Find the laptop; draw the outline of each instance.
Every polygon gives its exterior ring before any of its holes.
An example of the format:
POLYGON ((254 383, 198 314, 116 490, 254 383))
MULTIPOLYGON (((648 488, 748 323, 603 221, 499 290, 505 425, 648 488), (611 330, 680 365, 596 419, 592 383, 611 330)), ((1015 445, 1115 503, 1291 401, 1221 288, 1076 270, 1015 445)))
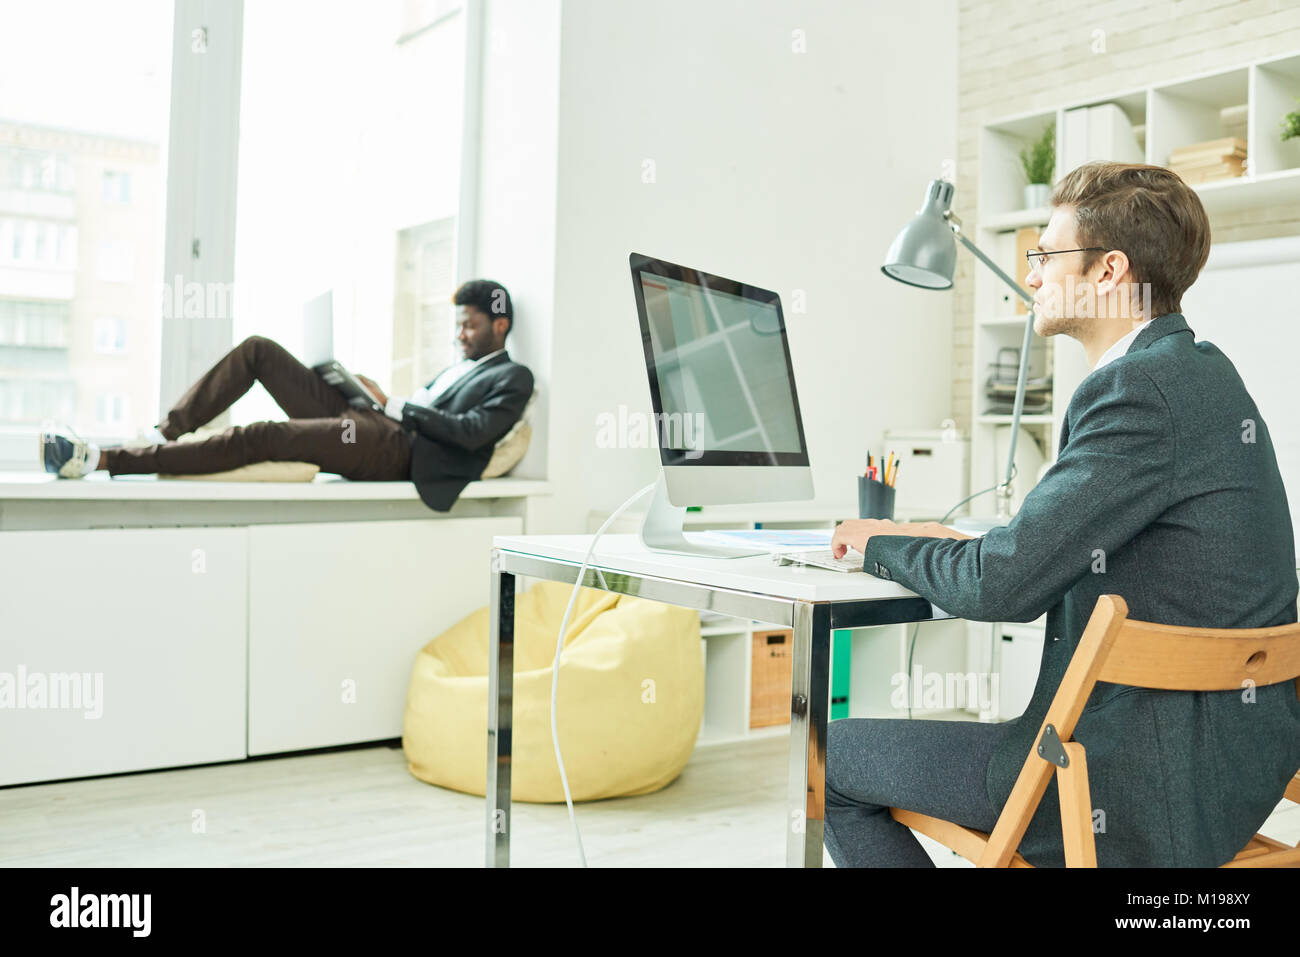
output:
POLYGON ((368 407, 383 412, 384 408, 376 395, 334 358, 333 333, 333 292, 330 290, 306 303, 304 307, 304 349, 306 364, 329 384, 339 390, 347 399, 350 406, 354 408, 368 407))

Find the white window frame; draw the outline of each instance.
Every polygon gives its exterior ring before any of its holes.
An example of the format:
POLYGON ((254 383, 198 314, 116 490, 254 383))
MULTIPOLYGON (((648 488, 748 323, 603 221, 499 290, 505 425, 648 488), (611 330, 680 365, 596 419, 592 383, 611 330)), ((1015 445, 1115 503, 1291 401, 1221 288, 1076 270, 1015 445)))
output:
MULTIPOLYGON (((233 283, 237 161, 243 18, 243 0, 176 0, 174 17, 163 286, 167 290, 177 283, 233 283)), ((162 318, 161 349, 160 413, 171 406, 232 345, 232 318, 228 315, 197 322, 178 316, 162 318)))

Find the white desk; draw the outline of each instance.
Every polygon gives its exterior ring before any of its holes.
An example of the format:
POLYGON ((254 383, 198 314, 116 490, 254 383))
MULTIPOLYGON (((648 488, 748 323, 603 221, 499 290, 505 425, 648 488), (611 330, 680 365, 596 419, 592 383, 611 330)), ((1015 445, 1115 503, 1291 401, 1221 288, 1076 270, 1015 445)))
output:
MULTIPOLYGON (((821 866, 823 849, 824 792, 826 728, 829 706, 830 638, 831 630, 948 618, 952 617, 896 583, 865 574, 849 574, 797 566, 777 566, 768 555, 737 559, 698 558, 650 552, 634 534, 604 535, 583 578, 584 586, 791 627, 794 639, 787 833, 787 866, 821 866)), ((486 864, 491 867, 509 865, 515 575, 573 583, 591 542, 591 535, 497 536, 491 552, 490 636, 486 803, 487 807, 486 864)))

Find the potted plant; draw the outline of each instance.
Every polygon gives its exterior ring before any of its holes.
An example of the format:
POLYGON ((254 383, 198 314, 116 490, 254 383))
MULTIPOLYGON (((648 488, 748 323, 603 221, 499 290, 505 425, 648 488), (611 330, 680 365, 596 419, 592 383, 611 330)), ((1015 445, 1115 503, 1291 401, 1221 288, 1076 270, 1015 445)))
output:
MULTIPOLYGON (((1284 117, 1281 124, 1281 140, 1284 141, 1294 137, 1300 137, 1300 110, 1288 113, 1284 117)), ((1300 98, 1296 101, 1300 103, 1300 98)))
POLYGON ((1019 157, 1027 182, 1024 188, 1024 208, 1034 208, 1046 205, 1050 197, 1051 185, 1055 164, 1055 123, 1047 125, 1040 137, 1019 152, 1019 157))

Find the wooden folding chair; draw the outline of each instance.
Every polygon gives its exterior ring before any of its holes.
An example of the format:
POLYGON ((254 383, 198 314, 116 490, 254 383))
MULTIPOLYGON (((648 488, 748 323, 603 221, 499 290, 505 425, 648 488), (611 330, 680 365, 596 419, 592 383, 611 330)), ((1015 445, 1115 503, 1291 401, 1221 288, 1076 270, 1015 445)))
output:
MULTIPOLYGON (((913 811, 890 808, 893 819, 935 840, 981 867, 1033 867, 1016 850, 1056 769, 1066 867, 1097 867, 1084 746, 1072 739, 1078 719, 1097 681, 1157 689, 1189 691, 1239 690, 1248 676, 1259 688, 1294 678, 1300 696, 1300 624, 1258 629, 1185 628, 1128 620, 1126 602, 1117 595, 1102 595, 1098 602, 1025 762, 991 835, 913 811)), ((1225 867, 1300 867, 1300 849, 1257 833, 1225 867)), ((1300 772, 1287 785, 1284 798, 1300 804, 1300 772)))

